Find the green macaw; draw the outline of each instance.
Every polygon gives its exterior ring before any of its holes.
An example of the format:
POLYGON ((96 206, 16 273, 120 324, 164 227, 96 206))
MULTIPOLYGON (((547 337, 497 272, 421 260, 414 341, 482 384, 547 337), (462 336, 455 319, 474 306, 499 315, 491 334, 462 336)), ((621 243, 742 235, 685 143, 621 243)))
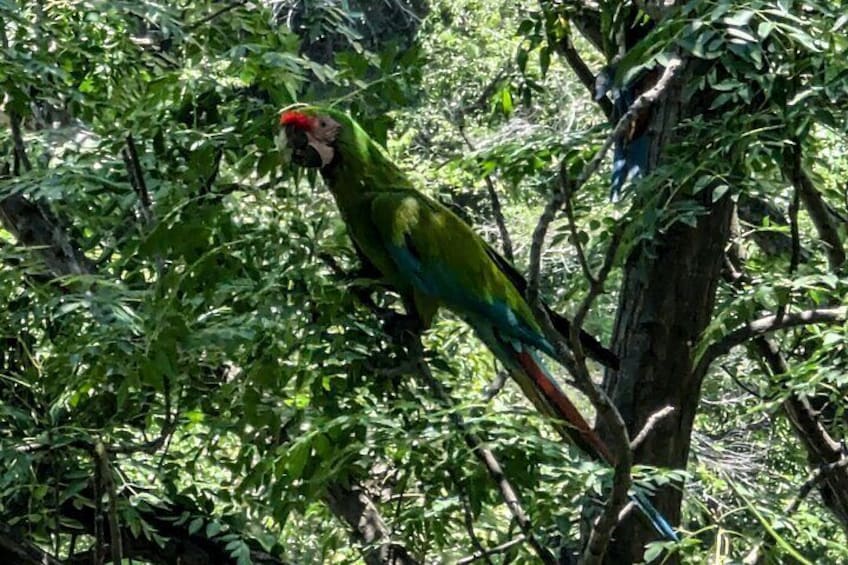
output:
MULTIPOLYGON (((356 248, 409 303, 426 329, 442 305, 464 319, 502 363, 530 401, 550 419, 557 431, 591 456, 612 464, 610 451, 541 363, 538 352, 557 357, 523 295, 526 283, 519 273, 449 208, 416 190, 408 178, 353 119, 338 110, 313 106, 300 106, 282 111, 280 141, 294 163, 304 167, 318 168, 334 198, 356 248)), ((673 529, 642 494, 634 499, 660 533, 676 540, 673 529)), ((587 352, 601 363, 616 368, 618 359, 584 331, 580 340, 587 352)), ((570 330, 568 320, 549 311, 556 329, 567 336, 570 330)))

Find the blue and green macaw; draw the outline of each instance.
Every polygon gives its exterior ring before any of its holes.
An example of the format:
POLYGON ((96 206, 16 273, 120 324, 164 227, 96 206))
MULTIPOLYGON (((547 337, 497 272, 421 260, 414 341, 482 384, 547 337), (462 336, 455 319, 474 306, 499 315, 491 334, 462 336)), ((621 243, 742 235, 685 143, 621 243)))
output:
MULTIPOLYGON (((438 309, 444 306, 466 320, 506 368, 536 409, 550 418, 557 431, 593 457, 612 464, 609 450, 539 360, 539 352, 555 357, 554 350, 522 294, 526 285, 521 275, 476 234, 469 225, 442 204, 416 190, 408 178, 352 118, 334 109, 306 106, 285 110, 281 116, 281 142, 297 165, 319 169, 336 202, 356 248, 411 305, 424 327, 428 327, 438 309)), ((660 533, 676 540, 674 531, 642 494, 633 497, 660 533)), ((580 335, 587 352, 605 365, 616 367, 617 358, 586 333, 580 335)), ((568 320, 551 312, 555 327, 566 336, 569 331, 568 320)))

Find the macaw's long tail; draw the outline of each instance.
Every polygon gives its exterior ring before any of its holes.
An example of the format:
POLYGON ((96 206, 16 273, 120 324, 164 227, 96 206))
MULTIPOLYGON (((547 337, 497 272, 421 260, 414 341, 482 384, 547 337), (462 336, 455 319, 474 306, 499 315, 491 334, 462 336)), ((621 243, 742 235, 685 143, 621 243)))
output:
MULTIPOLYGON (((507 368, 524 393, 542 414, 548 416, 558 433, 575 444, 592 458, 611 463, 613 459, 609 449, 584 418, 545 368, 534 352, 522 344, 506 341, 489 329, 477 327, 477 332, 507 368)), ((629 496, 651 523, 659 534, 670 540, 678 541, 678 537, 669 523, 651 503, 643 493, 635 492, 629 496)))

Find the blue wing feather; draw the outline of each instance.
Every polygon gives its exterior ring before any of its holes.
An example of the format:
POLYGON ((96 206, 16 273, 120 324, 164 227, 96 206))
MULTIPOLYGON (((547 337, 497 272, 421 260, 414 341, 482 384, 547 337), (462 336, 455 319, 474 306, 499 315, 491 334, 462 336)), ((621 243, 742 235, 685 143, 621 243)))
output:
POLYGON ((488 301, 464 288, 446 266, 437 261, 427 261, 426 266, 407 237, 404 246, 390 245, 387 251, 403 276, 407 277, 418 291, 438 299, 452 306, 458 311, 467 313, 473 317, 484 319, 495 327, 501 334, 518 340, 552 355, 552 347, 546 339, 521 321, 513 310, 505 302, 498 300, 488 301))

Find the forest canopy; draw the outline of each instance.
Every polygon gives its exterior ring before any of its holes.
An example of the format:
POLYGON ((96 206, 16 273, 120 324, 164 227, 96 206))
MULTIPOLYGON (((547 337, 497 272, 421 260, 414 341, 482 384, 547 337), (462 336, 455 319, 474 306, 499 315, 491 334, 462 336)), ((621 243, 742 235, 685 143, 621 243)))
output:
POLYGON ((346 0, 0 0, 0 558, 10 563, 238 563, 721 563, 848 563, 846 226, 848 215, 848 6, 841 0, 666 1, 346 0), (563 441, 462 317, 443 308, 427 330, 409 328, 410 300, 380 277, 355 245, 320 172, 291 165, 278 146, 281 110, 296 103, 321 104, 352 116, 417 188, 472 226, 513 277, 557 352, 544 363, 614 454, 612 466, 563 441), (673 525, 678 541, 663 539, 627 500, 627 491, 647 497, 673 525), (615 362, 600 363, 581 346, 580 329, 594 336, 615 362))

